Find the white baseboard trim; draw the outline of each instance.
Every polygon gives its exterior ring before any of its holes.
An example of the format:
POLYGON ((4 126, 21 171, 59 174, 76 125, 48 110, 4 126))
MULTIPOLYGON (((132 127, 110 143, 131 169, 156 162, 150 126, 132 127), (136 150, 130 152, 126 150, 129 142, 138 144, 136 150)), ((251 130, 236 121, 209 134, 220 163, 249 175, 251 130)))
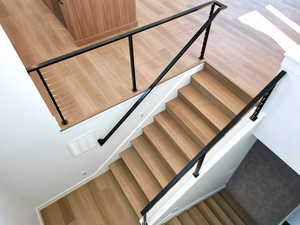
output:
POLYGON ((226 185, 222 185, 224 186, 219 187, 216 189, 198 199, 197 199, 193 202, 189 204, 185 207, 181 209, 176 211, 169 215, 165 218, 164 218, 160 224, 163 224, 167 222, 173 218, 179 215, 183 212, 186 211, 195 205, 204 200, 208 198, 216 193, 220 191, 226 187, 226 185))
POLYGON ((45 208, 62 198, 86 184, 92 180, 99 176, 97 172, 99 171, 97 171, 90 176, 86 178, 74 185, 62 192, 58 194, 44 203, 37 207, 37 208, 39 211, 45 208))
POLYGON ((38 208, 35 209, 36 212, 38 221, 40 225, 45 225, 41 214, 41 210, 38 208))
MULTIPOLYGON (((186 85, 190 82, 191 76, 197 72, 201 71, 204 67, 204 64, 202 63, 183 73, 159 85, 160 86, 169 81, 176 79, 178 79, 178 81, 165 95, 155 106, 151 112, 147 114, 144 118, 128 136, 124 140, 116 149, 111 155, 93 174, 67 189, 51 198, 36 208, 38 212, 45 208, 79 188, 102 174, 108 170, 108 166, 113 162, 119 159, 119 154, 130 146, 130 142, 135 138, 141 135, 143 127, 153 122, 153 116, 165 109, 165 103, 177 96, 177 90, 186 85)), ((41 218, 40 213, 39 216, 41 218)))

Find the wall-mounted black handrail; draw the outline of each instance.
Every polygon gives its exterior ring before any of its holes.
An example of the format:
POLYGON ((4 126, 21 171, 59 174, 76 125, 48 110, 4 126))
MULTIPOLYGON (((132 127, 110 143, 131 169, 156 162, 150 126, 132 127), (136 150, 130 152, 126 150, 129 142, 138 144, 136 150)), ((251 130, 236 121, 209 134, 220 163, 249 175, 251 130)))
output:
MULTIPOLYGON (((172 60, 166 67, 162 72, 154 81, 149 87, 140 97, 131 107, 128 111, 117 123, 108 133, 104 138, 98 140, 98 142, 102 147, 106 142, 118 129, 124 122, 134 111, 141 103, 151 92, 172 68, 177 62, 185 53, 199 37, 203 32, 210 28, 210 26, 212 22, 219 13, 222 10, 226 8, 226 6, 221 6, 215 11, 211 10, 209 18, 201 27, 196 33, 180 51, 172 60)), ((212 4, 212 9, 214 9, 215 3, 212 4)), ((206 42, 203 46, 205 48, 206 46, 206 42)), ((205 33, 208 35, 208 32, 205 33)), ((207 38, 205 38, 206 40, 207 42, 207 38)))
POLYGON ((144 217, 154 206, 157 202, 171 190, 180 179, 198 163, 199 166, 197 166, 195 172, 193 173, 196 178, 198 175, 201 164, 204 159, 206 155, 230 130, 246 115, 249 110, 253 108, 259 100, 267 95, 269 95, 279 81, 283 78, 286 73, 285 71, 280 71, 278 75, 269 83, 243 108, 241 112, 237 115, 209 142, 185 167, 171 180, 169 184, 166 185, 147 205, 141 212, 144 217))
MULTIPOLYGON (((37 71, 40 77, 44 79, 41 70, 46 67, 63 61, 94 50, 123 39, 128 38, 129 47, 130 61, 132 80, 132 90, 137 92, 136 76, 134 55, 133 40, 134 35, 158 26, 169 22, 176 19, 187 15, 197 11, 210 5, 213 5, 210 14, 210 18, 215 17, 215 15, 219 13, 219 11, 226 8, 225 5, 217 1, 211 1, 202 4, 187 10, 181 12, 169 17, 160 20, 125 33, 111 38, 83 48, 76 50, 64 55, 48 60, 37 65, 32 67, 27 68, 27 72, 29 73, 37 71), (213 14, 215 6, 219 6, 218 12, 213 14)), ((201 54, 200 58, 203 59, 205 51, 209 33, 211 23, 213 19, 209 19, 205 25, 206 31, 202 47, 201 54)), ((51 91, 47 87, 47 83, 43 83, 53 102, 58 113, 61 118, 63 124, 66 124, 67 122, 62 113, 51 91)))

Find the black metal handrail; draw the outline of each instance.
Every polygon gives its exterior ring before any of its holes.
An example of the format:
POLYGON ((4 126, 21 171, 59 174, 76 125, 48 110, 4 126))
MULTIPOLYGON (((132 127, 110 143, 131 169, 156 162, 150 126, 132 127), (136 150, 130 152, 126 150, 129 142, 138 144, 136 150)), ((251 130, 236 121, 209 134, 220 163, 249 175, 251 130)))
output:
MULTIPOLYGON (((37 72, 57 111, 64 125, 68 123, 55 99, 53 94, 50 89, 46 81, 43 76, 41 69, 49 66, 63 61, 77 56, 91 51, 123 39, 128 38, 130 59, 131 72, 132 78, 132 91, 137 92, 136 75, 133 42, 133 37, 134 35, 158 26, 169 22, 176 19, 187 15, 197 11, 210 5, 211 7, 210 15, 208 21, 200 28, 202 29, 195 39, 193 37, 193 42, 198 38, 201 33, 205 30, 205 36, 203 42, 200 59, 203 59, 205 52, 211 24, 216 15, 222 10, 228 7, 217 1, 210 1, 192 8, 181 12, 169 17, 160 20, 125 33, 114 37, 71 52, 67 54, 48 60, 37 65, 32 67, 27 68, 27 73, 37 72), (214 13, 215 6, 219 7, 214 13)), ((182 53, 182 51, 176 56, 164 71, 168 72, 174 64, 172 63, 174 60, 178 61, 178 60, 190 46, 189 47, 182 49, 186 50, 182 53), (171 63, 173 65, 170 67, 171 63), (180 57, 176 57, 179 55, 180 57)), ((102 146, 108 138, 99 139, 99 142, 102 146)), ((143 98, 149 94, 148 89, 144 93, 143 98)), ((151 85, 149 88, 152 87, 150 91, 155 87, 151 85)), ((111 131, 110 134, 106 136, 111 136, 111 131)), ((156 83, 157 78, 154 83, 156 83)))
MULTIPOLYGON (((146 215, 162 197, 166 195, 185 174, 189 171, 197 164, 195 171, 193 174, 196 178, 199 175, 199 171, 206 155, 235 125, 249 112, 249 110, 253 108, 260 99, 263 100, 264 105, 266 99, 279 81, 283 78, 286 73, 285 71, 280 71, 278 75, 269 83, 243 108, 241 112, 237 115, 208 143, 184 168, 160 191, 147 205, 141 212, 142 216, 144 216, 144 222, 146 217, 146 215)), ((263 105, 259 104, 254 113, 250 120, 255 120, 263 105)))
MULTIPOLYGON (((206 30, 206 34, 204 40, 200 57, 200 59, 204 57, 205 50, 208 37, 210 28, 212 22, 219 13, 222 10, 226 8, 226 6, 220 3, 216 3, 214 0, 213 2, 207 3, 201 6, 195 7, 198 10, 210 4, 212 4, 210 12, 209 18, 201 27, 196 33, 180 51, 172 60, 161 73, 148 88, 140 97, 131 107, 127 112, 117 123, 108 133, 105 137, 98 140, 98 142, 102 147, 106 142, 118 129, 124 122, 134 111, 141 103, 151 92, 172 68, 177 62, 185 53, 199 37, 206 30), (214 11, 215 5, 217 5, 220 7, 215 11, 214 11)), ((189 11, 181 14, 185 15, 195 11, 193 10, 187 10, 189 11)))

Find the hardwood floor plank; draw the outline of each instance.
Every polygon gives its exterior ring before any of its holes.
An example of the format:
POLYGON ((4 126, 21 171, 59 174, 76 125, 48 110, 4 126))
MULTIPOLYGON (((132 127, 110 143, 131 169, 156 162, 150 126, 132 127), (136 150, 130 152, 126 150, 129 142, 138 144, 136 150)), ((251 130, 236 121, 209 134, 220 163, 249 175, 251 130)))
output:
POLYGON ((45 209, 42 210, 41 213, 43 220, 46 225, 67 225, 65 222, 61 209, 58 204, 59 203, 53 203, 45 209))
POLYGON ((66 197, 68 200, 70 204, 72 211, 75 216, 75 220, 76 224, 81 225, 106 225, 108 224, 105 219, 101 212, 99 210, 97 206, 97 204, 92 194, 87 186, 85 185, 73 192, 67 196, 66 197))
POLYGON ((75 220, 75 217, 70 205, 70 203, 67 198, 63 198, 59 200, 58 199, 57 203, 59 206, 60 210, 61 210, 64 221, 65 224, 69 224, 75 220))

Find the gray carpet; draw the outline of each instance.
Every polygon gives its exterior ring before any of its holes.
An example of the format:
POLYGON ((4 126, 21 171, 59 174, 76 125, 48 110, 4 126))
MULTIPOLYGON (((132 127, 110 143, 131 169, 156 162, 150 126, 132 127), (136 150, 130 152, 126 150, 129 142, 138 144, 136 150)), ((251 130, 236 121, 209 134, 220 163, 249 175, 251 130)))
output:
POLYGON ((226 189, 239 204, 249 215, 257 225, 277 225, 296 207, 300 204, 300 176, 296 173, 286 164, 258 140, 239 167, 229 183, 226 189))

